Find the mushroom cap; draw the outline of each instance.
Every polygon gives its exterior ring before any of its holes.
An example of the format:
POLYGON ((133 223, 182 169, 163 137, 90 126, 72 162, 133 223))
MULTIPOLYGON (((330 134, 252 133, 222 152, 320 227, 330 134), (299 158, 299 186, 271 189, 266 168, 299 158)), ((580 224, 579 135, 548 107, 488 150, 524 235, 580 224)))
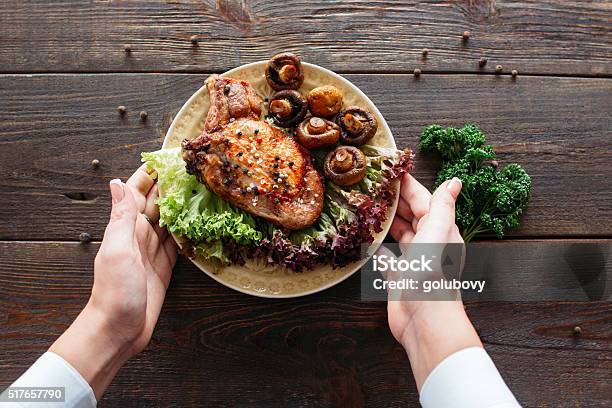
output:
POLYGON ((307 113, 308 105, 306 98, 297 91, 293 90, 282 90, 274 94, 270 100, 269 109, 269 114, 278 125, 282 127, 291 127, 303 120, 307 113))
POLYGON ((296 130, 296 133, 299 143, 308 149, 315 149, 325 147, 330 147, 336 145, 340 137, 341 131, 340 127, 335 123, 326 119, 313 116, 302 121, 298 126, 296 130))
POLYGON ((366 174, 366 158, 364 153, 356 147, 350 146, 339 146, 327 154, 324 164, 324 172, 326 177, 336 184, 342 186, 349 186, 357 183, 364 179, 366 174))
POLYGON ((330 85, 325 85, 312 89, 308 94, 308 101, 310 110, 313 115, 318 117, 329 118, 334 116, 341 110, 343 102, 343 95, 339 89, 330 85))
POLYGON ((342 131, 341 138, 343 143, 354 146, 360 146, 368 142, 376 133, 378 126, 378 122, 374 117, 367 109, 357 106, 349 106, 338 114, 335 119, 335 122, 341 127, 342 131))
POLYGON ((281 53, 274 56, 269 60, 265 70, 265 76, 267 81, 271 88, 277 91, 291 89, 296 90, 301 87, 304 80, 304 72, 301 63, 300 57, 292 53, 281 53))

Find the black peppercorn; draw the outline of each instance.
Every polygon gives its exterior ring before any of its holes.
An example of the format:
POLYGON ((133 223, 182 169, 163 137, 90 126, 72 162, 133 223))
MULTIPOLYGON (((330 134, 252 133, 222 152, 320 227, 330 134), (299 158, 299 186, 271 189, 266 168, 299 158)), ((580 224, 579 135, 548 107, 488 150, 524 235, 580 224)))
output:
POLYGON ((279 166, 279 164, 278 163, 274 163, 273 166, 274 168, 278 168, 279 166))
POLYGON ((421 70, 417 68, 413 71, 415 77, 417 77, 421 75, 421 70))
POLYGON ((238 164, 234 164, 233 167, 234 169, 238 169, 239 167, 239 165, 238 164))
POLYGON ((511 73, 512 77, 516 78, 518 74, 518 72, 515 68, 515 70, 512 70, 511 73))
POLYGON ((578 335, 582 333, 582 330, 580 326, 576 326, 572 329, 572 333, 575 335, 578 335))
POLYGON ((243 174, 248 175, 248 169, 243 169, 243 174))
POLYGON ((123 116, 126 114, 127 110, 125 106, 121 105, 117 107, 117 110, 120 115, 123 116))
POLYGON ((278 156, 274 156, 276 157, 274 158, 276 161, 280 160, 280 156, 276 155, 278 156))
POLYGON ((258 134, 259 133, 259 129, 255 129, 254 132, 254 134, 258 134))
POLYGON ((243 152, 238 152, 238 156, 243 156, 243 152))
POLYGON ((100 163, 101 162, 97 159, 93 159, 91 163, 92 167, 95 168, 99 167, 100 163))
POLYGON ((293 163, 295 162, 291 161, 288 163, 289 167, 291 167, 295 164, 293 163))
POLYGON ((238 136, 242 136, 242 132, 240 131, 238 131, 237 134, 238 136))
POLYGON ((84 243, 87 243, 91 241, 92 239, 91 235, 89 233, 85 232, 84 232, 79 235, 79 240, 84 243))
POLYGON ((462 35, 462 39, 464 42, 469 40, 469 39, 471 35, 470 31, 466 31, 468 30, 464 31, 462 35))
POLYGON ((148 114, 147 112, 143 110, 143 111, 140 112, 140 118, 142 122, 143 120, 143 122, 147 120, 148 114))
POLYGON ((228 84, 226 85, 225 85, 224 89, 224 93, 227 94, 230 92, 230 85, 228 84))
POLYGON ((485 66, 486 65, 488 61, 487 58, 483 57, 481 57, 479 61, 479 65, 481 68, 485 66))

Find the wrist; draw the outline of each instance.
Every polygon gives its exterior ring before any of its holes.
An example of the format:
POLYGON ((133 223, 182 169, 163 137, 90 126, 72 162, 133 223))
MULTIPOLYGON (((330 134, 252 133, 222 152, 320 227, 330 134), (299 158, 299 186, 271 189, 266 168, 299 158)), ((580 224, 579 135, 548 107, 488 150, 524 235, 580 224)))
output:
POLYGON ((477 346, 482 347, 480 340, 466 314, 461 301, 424 301, 414 309, 412 316, 402 333, 400 341, 410 360, 415 379, 419 390, 430 372, 444 359, 454 353, 465 348, 477 346))
POLYGON ((131 345, 122 340, 121 336, 114 333, 105 314, 100 310, 88 303, 72 324, 48 350, 59 355, 72 365, 91 386, 98 401, 120 368, 131 356, 131 345))

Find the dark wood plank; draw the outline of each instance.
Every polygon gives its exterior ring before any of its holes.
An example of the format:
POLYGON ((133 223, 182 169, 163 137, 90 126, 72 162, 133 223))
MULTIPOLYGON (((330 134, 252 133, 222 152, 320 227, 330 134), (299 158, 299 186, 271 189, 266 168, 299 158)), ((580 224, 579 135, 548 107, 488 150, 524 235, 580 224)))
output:
POLYGON ((394 71, 411 72, 416 66, 426 71, 450 71, 477 72, 479 58, 486 56, 490 62, 483 71, 492 72, 496 64, 503 64, 507 73, 513 68, 525 73, 611 75, 612 14, 609 2, 549 0, 545 2, 533 0, 523 1, 375 1, 351 0, 336 2, 321 0, 283 2, 230 0, 151 2, 60 2, 11 0, 0 3, 0 24, 3 28, 0 43, 0 70, 5 72, 146 71, 223 71, 238 65, 264 59, 281 50, 298 52, 308 61, 342 72, 369 71, 394 71), (473 33, 468 43, 463 43, 461 36, 465 29, 473 33), (196 34, 200 40, 200 47, 192 47, 189 38, 196 34), (132 45, 132 53, 127 57, 122 46, 127 43, 132 45), (430 49, 429 58, 422 59, 421 50, 426 47, 430 49))
MULTIPOLYGON (((75 240, 82 231, 89 231, 96 240, 101 238, 109 209, 107 182, 114 177, 127 178, 138 165, 140 152, 158 149, 173 115, 202 82, 204 76, 167 74, 114 74, 110 75, 0 75, 0 174, 0 194, 3 210, 0 214, 0 240, 75 240), (123 120, 116 112, 117 105, 127 105, 128 116, 123 120), (146 124, 140 121, 138 113, 143 108, 150 114, 146 124), (95 157, 101 161, 100 168, 93 169, 90 163, 95 157)), ((612 104, 612 80, 545 77, 520 77, 515 81, 505 77, 466 75, 425 75, 415 81, 411 75, 346 75, 372 98, 388 121, 400 147, 416 147, 422 127, 435 122, 450 126, 473 122, 481 126, 498 152, 501 163, 518 162, 533 176, 533 197, 520 228, 512 236, 608 236, 612 230, 612 168, 608 165, 612 152, 612 125, 609 108, 612 104)), ((415 175, 429 187, 438 164, 435 158, 418 154, 415 175)))
MULTIPOLYGON (((385 303, 359 301, 359 280, 356 276, 329 290, 304 298, 285 300, 258 299, 227 289, 204 275, 187 260, 181 259, 176 267, 161 317, 150 346, 123 368, 103 399, 101 406, 135 407, 140 406, 344 406, 393 407, 416 406, 418 398, 405 354, 388 332, 385 303)), ((504 378, 524 406, 567 406, 569 400, 578 406, 610 406, 612 392, 612 302, 574 303, 468 303, 467 311, 504 378), (572 336, 571 329, 578 324, 584 331, 580 337, 572 336)), ((0 344, 0 387, 5 387, 32 363, 69 324, 86 302, 92 281, 91 263, 99 244, 36 242, 0 242, 0 344)), ((534 242, 522 241, 528 255, 534 242)), ((531 261, 538 263, 537 254, 531 261)))

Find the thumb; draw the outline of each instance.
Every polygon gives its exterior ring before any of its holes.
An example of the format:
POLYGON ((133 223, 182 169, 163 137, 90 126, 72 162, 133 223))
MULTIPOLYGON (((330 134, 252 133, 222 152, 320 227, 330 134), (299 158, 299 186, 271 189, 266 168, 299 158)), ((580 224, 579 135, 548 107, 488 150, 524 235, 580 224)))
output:
POLYGON ((455 202, 461 190, 462 186, 461 180, 455 176, 453 179, 445 181, 437 188, 432 197, 430 204, 430 209, 428 218, 431 222, 440 227, 450 227, 455 224, 455 202))
POLYGON ((129 187, 118 179, 112 179, 109 184, 112 200, 112 208, 109 222, 104 235, 105 239, 112 236, 112 241, 121 244, 126 244, 133 239, 136 222, 138 213, 135 201, 129 187))

